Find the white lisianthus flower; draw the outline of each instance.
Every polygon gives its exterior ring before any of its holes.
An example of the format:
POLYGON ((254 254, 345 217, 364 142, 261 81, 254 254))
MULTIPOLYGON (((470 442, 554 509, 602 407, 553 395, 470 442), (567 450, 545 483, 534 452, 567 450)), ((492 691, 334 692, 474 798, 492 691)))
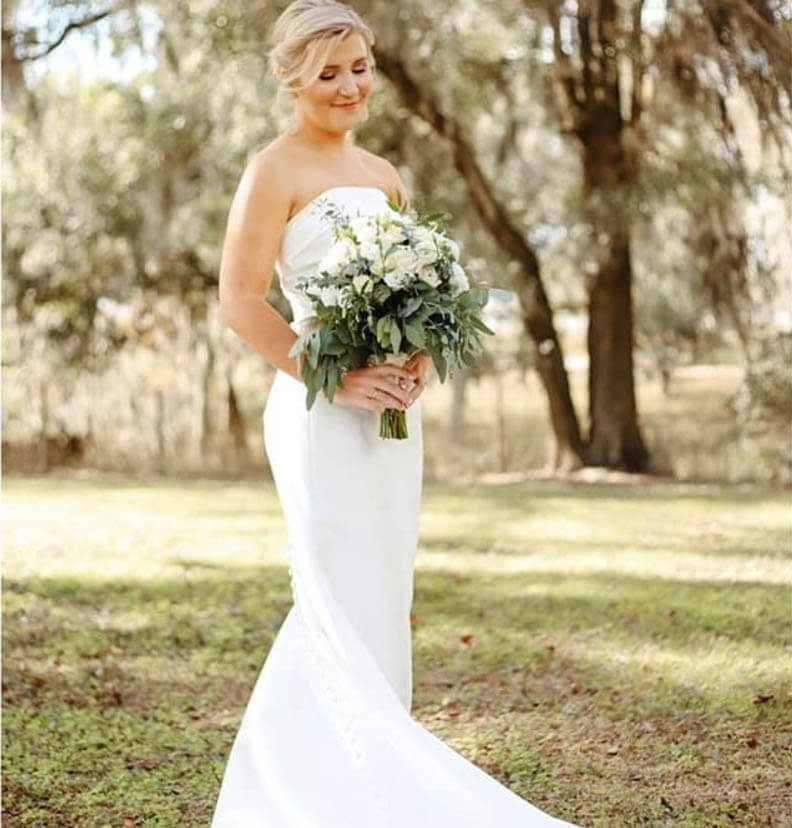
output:
POLYGON ((457 294, 465 291, 469 289, 469 281, 467 275, 462 267, 457 262, 453 262, 451 266, 451 277, 449 283, 457 294))
POLYGON ((361 245, 360 254, 366 259, 369 264, 369 268, 372 274, 377 277, 381 277, 384 271, 384 264, 382 255, 375 241, 368 241, 361 245))
POLYGON ((403 224, 399 221, 390 221, 386 219, 382 225, 382 240, 384 248, 387 249, 394 245, 400 244, 407 240, 408 237, 403 224))
POLYGON ((350 228, 354 234, 359 240, 362 235, 371 235, 376 232, 376 222, 372 221, 372 217, 366 214, 359 213, 351 217, 349 222, 350 228))
POLYGON ((340 288, 335 285, 320 288, 320 298, 323 304, 328 307, 339 305, 340 293, 340 288))
POLYGON ((385 273, 385 263, 382 257, 378 257, 378 258, 370 263, 370 270, 372 275, 378 279, 382 279, 385 273))
POLYGON ((434 266, 431 265, 422 267, 418 273, 418 277, 420 280, 433 287, 437 287, 440 282, 440 278, 434 266))
POLYGON ((370 277, 366 274, 359 274, 354 277, 352 281, 354 289, 358 294, 362 295, 371 283, 370 277))
POLYGON ((356 256, 356 251, 353 243, 348 238, 342 238, 334 243, 322 261, 319 267, 320 271, 327 271, 330 273, 337 274, 343 266, 356 256))

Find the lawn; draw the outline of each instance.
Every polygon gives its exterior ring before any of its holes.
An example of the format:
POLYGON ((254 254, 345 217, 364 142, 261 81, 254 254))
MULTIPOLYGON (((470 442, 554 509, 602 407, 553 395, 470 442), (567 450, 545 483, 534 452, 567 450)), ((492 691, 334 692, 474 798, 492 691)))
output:
MULTIPOLYGON (((415 715, 424 725, 522 796, 553 813, 586 826, 792 826, 792 522, 789 493, 751 487, 668 483, 590 483, 525 480, 485 485, 425 484, 414 608, 415 715)), ((4 479, 3 826, 205 827, 209 821, 230 745, 257 673, 292 600, 282 554, 287 537, 272 484, 133 479, 86 474, 4 479)))

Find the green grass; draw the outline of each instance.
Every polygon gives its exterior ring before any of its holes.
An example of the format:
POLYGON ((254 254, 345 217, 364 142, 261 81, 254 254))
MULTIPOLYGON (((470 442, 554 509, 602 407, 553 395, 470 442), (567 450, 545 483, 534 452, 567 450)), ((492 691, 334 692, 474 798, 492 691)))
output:
MULTIPOLYGON (((672 484, 624 485, 547 482, 471 486, 425 484, 414 610, 415 691, 413 713, 424 725, 521 795, 556 815, 587 826, 786 826, 792 824, 792 528, 789 494, 754 488, 672 484)), ((287 538, 272 484, 128 479, 83 475, 5 478, 3 826, 198 826, 208 824, 230 746, 255 678, 292 599, 282 553, 287 538)))

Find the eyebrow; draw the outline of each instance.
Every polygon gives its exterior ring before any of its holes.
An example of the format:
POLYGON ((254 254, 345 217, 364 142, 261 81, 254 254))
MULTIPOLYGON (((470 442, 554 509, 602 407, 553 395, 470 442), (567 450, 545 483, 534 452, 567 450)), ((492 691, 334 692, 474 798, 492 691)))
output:
MULTIPOLYGON (((324 66, 324 70, 331 69, 335 69, 340 68, 339 65, 333 64, 328 64, 324 66)), ((366 56, 362 56, 353 60, 351 64, 354 64, 364 60, 366 60, 369 58, 366 56)))

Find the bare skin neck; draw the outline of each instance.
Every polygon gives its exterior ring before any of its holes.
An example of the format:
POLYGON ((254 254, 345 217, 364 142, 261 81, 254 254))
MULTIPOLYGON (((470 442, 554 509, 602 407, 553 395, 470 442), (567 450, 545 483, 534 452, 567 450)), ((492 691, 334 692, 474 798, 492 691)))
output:
POLYGON ((352 145, 351 134, 349 130, 340 133, 326 130, 307 120, 297 111, 295 115, 296 126, 289 134, 296 141, 307 148, 327 156, 341 158, 345 156, 352 145))

